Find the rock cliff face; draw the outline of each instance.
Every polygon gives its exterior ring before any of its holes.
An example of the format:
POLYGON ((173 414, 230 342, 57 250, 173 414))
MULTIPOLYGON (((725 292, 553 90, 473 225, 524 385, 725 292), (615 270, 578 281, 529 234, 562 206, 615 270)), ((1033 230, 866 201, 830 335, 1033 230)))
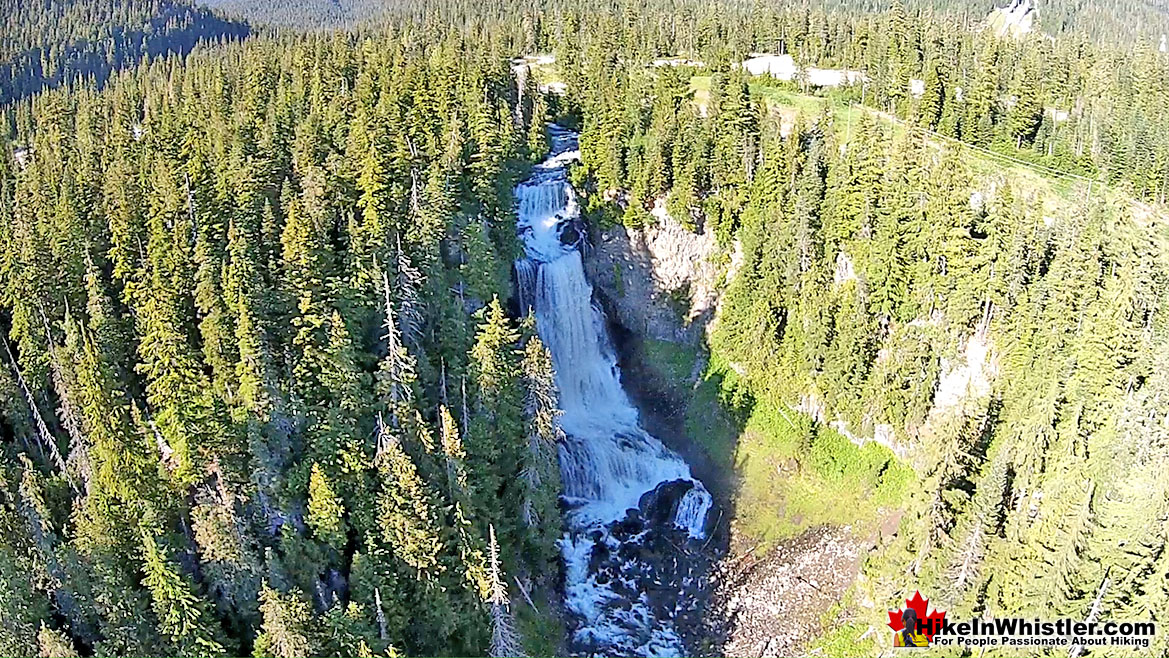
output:
POLYGON ((667 214, 660 200, 653 212, 654 225, 637 229, 616 226, 610 229, 593 231, 592 240, 593 246, 585 261, 590 279, 616 322, 628 330, 642 337, 696 345, 701 341, 704 329, 712 318, 722 289, 723 267, 720 262, 720 250, 712 233, 693 233, 667 214))
POLYGON ((1018 37, 1029 33, 1032 29, 1035 19, 1035 7, 1030 0, 1013 0, 1006 6, 997 8, 992 11, 987 20, 987 28, 1000 37, 1018 37))
MULTIPOLYGON (((953 358, 941 357, 941 369, 932 403, 925 424, 911 432, 911 436, 927 436, 946 423, 949 418, 969 413, 963 406, 970 400, 984 405, 988 402, 993 380, 998 371, 998 362, 986 333, 981 331, 963 339, 957 355, 953 358)), ((826 424, 860 447, 872 440, 887 448, 903 460, 914 460, 913 441, 904 442, 891 424, 876 423, 870 432, 862 433, 843 421, 829 417, 822 401, 814 395, 809 394, 801 397, 795 408, 811 416, 818 422, 826 424)))
MULTIPOLYGON (((585 261, 587 272, 612 321, 640 339, 654 339, 699 346, 715 318, 722 294, 738 269, 740 254, 720 248, 712 234, 691 231, 669 216, 660 200, 653 210, 654 225, 642 228, 614 227, 606 230, 592 229, 592 244, 585 261)), ((928 432, 949 413, 961 413, 962 401, 985 397, 997 370, 993 347, 983 331, 963 339, 957 358, 944 359, 933 406, 922 432, 928 432)), ((860 446, 871 440, 882 444, 903 459, 911 457, 911 446, 899 440, 897 430, 888 424, 878 424, 865 434, 830 416, 815 396, 807 395, 797 402, 796 408, 829 425, 860 446)), ((848 254, 840 253, 833 276, 837 285, 859 276, 848 254)))

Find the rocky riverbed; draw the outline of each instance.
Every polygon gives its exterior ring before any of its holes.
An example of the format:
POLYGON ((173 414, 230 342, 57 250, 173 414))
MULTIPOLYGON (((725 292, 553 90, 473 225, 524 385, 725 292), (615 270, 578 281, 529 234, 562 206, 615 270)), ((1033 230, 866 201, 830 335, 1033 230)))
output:
POLYGON ((870 540, 860 537, 849 527, 826 527, 812 529, 761 554, 751 548, 737 556, 727 556, 716 569, 716 580, 708 611, 711 655, 776 657, 808 655, 808 644, 823 632, 825 613, 839 602, 857 575, 863 555, 869 548, 870 540))

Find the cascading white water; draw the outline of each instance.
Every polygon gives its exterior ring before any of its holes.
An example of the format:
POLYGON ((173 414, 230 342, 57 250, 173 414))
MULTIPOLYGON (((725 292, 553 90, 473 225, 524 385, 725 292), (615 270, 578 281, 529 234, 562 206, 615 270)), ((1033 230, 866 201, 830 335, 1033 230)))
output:
POLYGON ((679 503, 675 516, 675 524, 679 527, 687 529, 691 538, 700 538, 704 536, 703 530, 706 518, 713 502, 711 497, 704 488, 695 486, 686 492, 679 503))
POLYGON ((637 599, 616 592, 612 583, 599 583, 589 569, 590 557, 599 542, 614 550, 620 546, 608 533, 607 526, 622 519, 647 494, 665 483, 681 480, 693 483, 677 504, 673 522, 694 538, 703 538, 705 519, 713 501, 701 483, 692 478, 688 464, 640 427, 638 413, 621 385, 619 368, 600 308, 594 303, 577 244, 565 244, 561 234, 579 215, 575 194, 567 180, 565 166, 578 157, 576 134, 552 126, 553 151, 528 180, 517 187, 518 213, 517 231, 524 243, 527 257, 516 262, 521 306, 535 312, 538 333, 552 354, 563 414, 559 422, 567 437, 559 449, 569 532, 560 543, 566 566, 565 605, 583 621, 575 639, 606 654, 670 655, 682 652, 681 641, 668 622, 653 617, 643 588, 635 582, 624 583, 623 592, 638 591, 637 599))

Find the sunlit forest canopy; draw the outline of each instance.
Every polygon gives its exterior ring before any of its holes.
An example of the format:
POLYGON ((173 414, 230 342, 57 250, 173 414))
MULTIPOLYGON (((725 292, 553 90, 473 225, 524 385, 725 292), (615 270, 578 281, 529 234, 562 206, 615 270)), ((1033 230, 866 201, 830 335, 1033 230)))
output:
MULTIPOLYGON (((394 3, 86 0, 7 3, 0 57, 0 648, 1 655, 498 655, 504 638, 533 656, 558 653, 573 618, 553 614, 563 582, 559 402, 552 357, 516 296, 516 187, 550 151, 549 122, 579 133, 580 161, 568 169, 586 228, 639 231, 670 219, 688 236, 709 236, 718 254, 718 302, 695 377, 718 381, 717 402, 728 415, 789 417, 785 438, 765 447, 806 467, 826 501, 842 490, 901 515, 900 529, 864 557, 846 630, 856 639, 908 588, 928 590, 954 615, 1164 618, 1169 614, 1169 488, 1163 475, 1169 456, 1169 221, 1169 67, 1164 3, 1042 3, 1030 31, 988 29, 989 3, 827 4, 410 0, 394 3), (791 79, 753 74, 741 63, 753 53, 791 57, 791 79), (837 73, 840 84, 813 84, 810 68, 837 73)), ((1141 655, 1164 655, 1166 635, 1141 655)))

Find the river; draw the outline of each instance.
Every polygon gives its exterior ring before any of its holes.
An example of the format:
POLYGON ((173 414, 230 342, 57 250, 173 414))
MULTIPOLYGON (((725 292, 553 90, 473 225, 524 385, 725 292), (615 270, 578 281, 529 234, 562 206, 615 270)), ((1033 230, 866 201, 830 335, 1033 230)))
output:
POLYGON ((563 413, 558 422, 566 435, 559 448, 566 533, 559 543, 564 562, 564 604, 570 623, 569 650, 578 655, 682 656, 686 650, 675 624, 676 615, 687 606, 684 580, 663 588, 658 551, 644 548, 664 537, 680 537, 681 542, 702 540, 712 500, 702 483, 692 477, 688 464, 642 428, 638 412, 621 383, 621 373, 603 312, 593 299, 593 289, 586 277, 579 242, 579 208, 566 168, 579 157, 577 134, 550 125, 551 153, 516 190, 518 209, 517 231, 527 254, 515 263, 521 308, 534 311, 538 333, 551 352, 563 413))

